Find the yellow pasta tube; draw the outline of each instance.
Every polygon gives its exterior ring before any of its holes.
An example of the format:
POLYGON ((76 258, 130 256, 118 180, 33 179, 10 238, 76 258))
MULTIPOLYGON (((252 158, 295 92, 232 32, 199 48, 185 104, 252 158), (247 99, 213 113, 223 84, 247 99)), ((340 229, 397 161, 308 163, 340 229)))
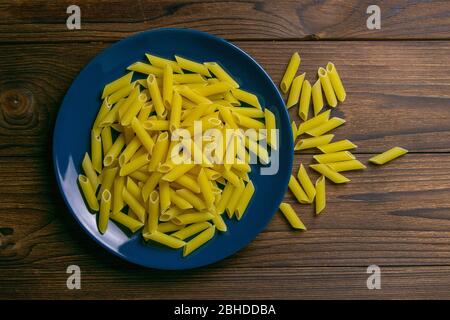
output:
POLYGON ((238 113, 234 113, 233 115, 234 115, 235 122, 242 127, 254 129, 258 130, 260 129, 264 129, 265 127, 264 123, 261 122, 257 120, 238 113))
POLYGON ((355 144, 348 140, 342 140, 338 141, 321 146, 317 148, 324 153, 331 153, 348 150, 353 149, 358 147, 355 144))
POLYGON ((327 71, 322 67, 320 67, 318 71, 318 75, 321 83, 322 88, 325 94, 326 99, 329 106, 334 107, 338 106, 337 105, 337 101, 335 93, 328 75, 327 71))
POLYGON ((98 228, 100 232, 100 233, 104 234, 107 230, 110 213, 111 203, 111 195, 110 191, 106 189, 102 192, 100 205, 100 209, 98 223, 98 228))
POLYGON ((148 130, 149 131, 162 131, 169 130, 169 121, 167 120, 156 120, 152 119, 150 120, 146 120, 143 124, 144 129, 148 130))
POLYGON ((194 208, 198 210, 202 210, 206 208, 206 205, 204 201, 199 197, 191 191, 187 189, 178 189, 180 190, 176 190, 176 194, 190 203, 194 208))
POLYGON ((125 144, 125 138, 123 134, 120 134, 116 140, 114 142, 110 149, 104 157, 103 162, 104 166, 108 167, 109 166, 113 164, 114 160, 116 160, 121 151, 125 144))
MULTIPOLYGON (((122 126, 126 127, 130 125, 133 118, 137 116, 142 107, 144 106, 147 99, 146 95, 141 93, 138 97, 129 107, 123 115, 121 119, 121 122, 122 126)), ((132 132, 131 128, 129 132, 132 132)))
POLYGON ((171 221, 174 223, 178 225, 185 225, 194 223, 203 222, 211 220, 213 217, 212 213, 206 212, 187 212, 189 213, 185 213, 175 216, 171 221))
POLYGON ((331 110, 328 110, 308 120, 303 122, 299 125, 297 134, 300 135, 306 132, 307 131, 319 126, 324 123, 328 121, 330 116, 331 110))
POLYGON ((294 143, 298 136, 298 129, 296 124, 295 121, 292 121, 291 126, 293 138, 294 143))
POLYGON ((158 117, 163 118, 165 113, 165 109, 164 105, 158 85, 156 81, 156 77, 153 75, 149 75, 147 79, 148 87, 152 100, 154 107, 158 117))
POLYGON ((330 62, 327 63, 326 69, 329 78, 333 88, 336 96, 339 101, 342 102, 345 100, 346 96, 346 92, 336 68, 334 64, 330 62))
POLYGON ((346 177, 330 168, 328 165, 324 164, 314 164, 309 166, 311 168, 324 176, 333 182, 337 184, 345 183, 350 181, 350 179, 346 178, 346 177))
POLYGON ((230 111, 231 110, 234 113, 238 113, 246 116, 252 118, 264 118, 265 116, 265 112, 259 109, 247 107, 231 107, 230 111))
POLYGON ((265 126, 267 134, 267 142, 275 151, 278 147, 277 141, 276 122, 275 115, 267 108, 266 107, 264 111, 265 115, 265 126))
POLYGON ((172 133, 173 132, 180 127, 181 112, 182 104, 182 99, 178 92, 174 91, 176 92, 173 92, 171 109, 170 112, 169 129, 172 133))
POLYGON ((127 215, 121 212, 119 212, 114 214, 109 218, 114 221, 124 226, 129 229, 132 233, 134 233, 144 226, 144 224, 138 220, 134 219, 127 215))
POLYGON ((141 168, 149 163, 151 158, 149 154, 145 153, 133 160, 122 166, 119 173, 121 176, 125 176, 141 168))
POLYGON ((108 102, 108 100, 106 97, 103 101, 95 120, 93 126, 93 130, 95 130, 98 134, 98 132, 100 128, 99 126, 100 124, 108 113, 109 113, 112 107, 108 102))
POLYGON ((169 108, 171 104, 173 91, 173 70, 170 64, 167 64, 164 69, 163 82, 163 101, 165 108, 169 108))
POLYGON ((208 69, 211 73, 212 72, 215 77, 221 81, 227 82, 228 83, 234 88, 239 88, 239 84, 216 62, 205 62, 204 64, 208 69))
POLYGON ((82 161, 82 167, 85 174, 91 185, 94 192, 96 191, 99 183, 98 177, 96 173, 88 153, 85 153, 84 157, 82 161))
POLYGON ((159 182, 160 209, 161 213, 162 213, 166 212, 169 208, 171 204, 170 188, 169 183, 169 182, 161 180, 159 182))
POLYGON ((230 128, 237 129, 238 127, 234 119, 235 119, 229 108, 225 107, 219 107, 219 113, 222 119, 230 128))
POLYGON ((104 87, 102 95, 102 99, 103 99, 122 88, 130 84, 133 74, 133 72, 129 72, 129 73, 108 84, 104 87))
POLYGON ((311 181, 303 164, 300 164, 300 167, 298 173, 298 182, 299 180, 301 186, 305 192, 311 202, 313 201, 316 193, 316 191, 312 182, 311 181))
POLYGON ((225 101, 229 102, 231 105, 232 106, 240 106, 241 104, 232 94, 231 92, 226 92, 224 96, 225 101))
MULTIPOLYGON (((168 207, 168 209, 164 211, 161 211, 161 213, 159 219, 161 221, 167 221, 171 220, 175 217, 184 212, 186 211, 174 206, 172 207, 168 207)), ((170 196, 170 193, 169 194, 170 196)))
POLYGON ((239 183, 239 184, 234 190, 225 209, 228 216, 231 219, 236 210, 237 205, 242 194, 245 189, 245 184, 240 178, 239 183))
POLYGON ((197 73, 204 76, 211 77, 211 75, 207 67, 204 65, 200 63, 195 62, 191 60, 187 59, 178 56, 174 56, 178 64, 182 69, 190 71, 194 73, 197 73))
POLYGON ((238 100, 248 104, 249 105, 259 109, 262 109, 257 96, 247 91, 239 89, 233 89, 232 91, 232 95, 238 100))
POLYGON ((225 82, 220 82, 209 85, 201 87, 194 89, 196 93, 206 97, 210 97, 217 94, 221 94, 229 91, 233 88, 232 87, 229 83, 225 82))
POLYGON ((295 178, 295 177, 291 175, 290 178, 288 186, 291 191, 294 195, 299 203, 304 204, 309 203, 311 202, 307 195, 298 182, 295 178))
POLYGON ((326 201, 325 182, 325 178, 326 177, 322 176, 317 179, 315 184, 316 188, 315 212, 317 215, 321 213, 325 207, 326 205, 326 201))
POLYGON ((119 157, 119 162, 120 166, 122 166, 127 163, 141 146, 142 144, 138 137, 136 135, 127 145, 119 157))
POLYGON ((310 103, 311 95, 311 86, 308 80, 305 80, 302 87, 300 100, 299 109, 299 115, 302 120, 306 121, 308 117, 310 103))
POLYGON ((155 189, 159 182, 163 174, 157 171, 153 171, 155 172, 152 172, 149 178, 144 185, 142 189, 142 197, 144 200, 146 202, 151 192, 155 189))
POLYGON ((174 167, 174 168, 163 176, 162 179, 163 180, 171 182, 175 181, 177 179, 188 172, 193 168, 194 168, 195 164, 181 164, 174 167))
POLYGON ((227 231, 227 226, 221 215, 217 213, 213 213, 213 216, 212 221, 214 224, 214 225, 218 231, 225 232, 227 231))
POLYGON ((337 172, 366 169, 365 168, 367 167, 359 161, 355 159, 356 160, 351 160, 338 162, 328 163, 327 164, 329 167, 337 172))
POLYGON ((301 61, 301 59, 297 51, 292 56, 288 64, 287 68, 283 77, 281 83, 280 87, 283 93, 287 93, 289 89, 297 71, 301 61))
POLYGON ((125 183, 125 177, 117 176, 114 181, 113 188, 113 208, 112 213, 115 214, 122 210, 124 206, 124 204, 122 196, 122 190, 124 189, 125 183))
POLYGON ((148 103, 144 104, 138 114, 137 119, 141 122, 142 122, 146 121, 153 110, 153 104, 150 102, 146 102, 148 103))
POLYGON ((144 239, 153 241, 161 244, 174 249, 177 249, 185 246, 185 242, 179 239, 163 233, 159 231, 156 231, 152 233, 144 233, 143 235, 144 239))
POLYGON ((159 201, 159 195, 158 193, 155 189, 150 195, 148 205, 149 205, 148 218, 148 228, 147 230, 151 233, 155 232, 157 230, 158 226, 159 216, 160 213, 159 208, 160 210, 159 201))
POLYGON ((81 189, 89 207, 91 210, 98 211, 99 209, 99 204, 97 199, 95 195, 94 188, 93 190, 92 185, 88 179, 85 175, 79 174, 78 179, 81 189))
POLYGON ((287 108, 290 108, 299 102, 300 95, 302 88, 303 83, 306 73, 304 73, 294 78, 289 93, 288 99, 286 105, 287 108))
POLYGON ((369 159, 369 162, 379 165, 382 165, 403 155, 407 153, 409 151, 405 149, 400 147, 394 147, 384 152, 369 159))
POLYGON ((245 212, 251 199, 252 198, 255 191, 254 185, 253 185, 252 181, 249 181, 246 186, 239 199, 235 210, 237 219, 240 220, 245 212))
POLYGON ((108 168, 104 170, 102 176, 103 176, 102 181, 102 183, 99 191, 98 198, 100 199, 101 196, 104 190, 112 190, 115 177, 116 177, 118 170, 117 166, 112 168, 108 168))
POLYGON ((329 135, 325 135, 317 137, 302 139, 295 145, 294 150, 303 150, 312 148, 327 144, 333 139, 334 135, 332 134, 327 134, 329 135))
POLYGON ((314 84, 312 87, 311 92, 312 96, 313 104, 314 115, 317 116, 323 108, 324 106, 321 83, 319 78, 314 84))
POLYGON ((161 76, 163 73, 163 69, 141 62, 137 62, 127 67, 127 70, 133 71, 141 73, 150 75, 161 76))
POLYGON ((353 160, 355 159, 355 157, 351 152, 347 151, 339 151, 339 152, 316 155, 312 157, 319 163, 328 163, 344 161, 353 160))
POLYGON ((208 104, 212 104, 212 101, 205 97, 199 94, 192 90, 187 86, 182 86, 178 91, 182 96, 197 104, 202 104, 206 105, 208 104))
POLYGON ((212 226, 205 230, 188 242, 186 244, 183 248, 183 255, 184 257, 192 253, 192 252, 200 247, 213 238, 213 237, 215 233, 215 226, 212 226))
POLYGON ((181 240, 184 240, 208 228, 212 226, 209 222, 199 222, 201 223, 196 223, 182 229, 170 235, 177 238, 181 240))
MULTIPOLYGON (((118 108, 115 119, 116 118, 120 121, 124 115, 130 107, 131 105, 136 103, 140 94, 140 87, 136 85, 126 99, 123 99, 123 101, 118 108)), ((106 119, 106 117, 105 116, 105 119, 101 122, 104 123, 106 119)))
POLYGON ((112 106, 114 104, 123 98, 127 97, 132 91, 134 88, 135 84, 133 83, 130 84, 120 89, 109 96, 108 101, 112 106))
POLYGON ((312 136, 317 137, 322 135, 340 126, 345 123, 345 120, 341 118, 335 117, 334 117, 322 124, 307 131, 305 132, 308 134, 312 136))
POLYGON ((193 205, 189 202, 183 198, 173 190, 171 188, 170 191, 170 199, 173 204, 179 208, 185 210, 193 208, 193 205))
POLYGON ((158 225, 158 231, 162 233, 167 233, 179 230, 185 227, 182 225, 176 225, 172 222, 163 222, 158 225))
POLYGON ((174 74, 173 77, 174 84, 183 84, 202 83, 206 83, 206 80, 202 75, 198 74, 174 74))
MULTIPOLYGON (((104 154, 106 154, 108 152, 112 145, 112 140, 111 127, 106 127, 101 130, 101 135, 102 149, 104 154)), ((103 161, 102 160, 100 165, 102 165, 103 161)))
POLYGON ((303 223, 289 203, 281 203, 279 207, 280 210, 293 228, 303 230, 307 230, 303 223))
POLYGON ((148 166, 148 171, 156 171, 156 170, 158 166, 166 157, 169 146, 169 135, 167 131, 165 131, 160 134, 157 139, 156 142, 155 146, 153 150, 153 153, 148 166))
POLYGON ((181 68, 178 66, 177 62, 167 59, 162 58, 154 55, 148 54, 146 54, 146 56, 149 61, 152 65, 161 69, 163 69, 168 65, 170 65, 174 72, 179 73, 183 73, 181 68))
POLYGON ((138 170, 133 172, 128 176, 140 182, 146 183, 145 182, 149 179, 149 175, 148 174, 138 170))
POLYGON ((207 208, 211 208, 213 206, 215 197, 212 191, 211 184, 208 179, 208 178, 204 169, 202 168, 199 173, 197 179, 197 181, 204 199, 207 208))
POLYGON ((154 146, 154 142, 153 140, 147 132, 140 121, 136 118, 134 118, 131 123, 131 125, 137 137, 138 137, 142 144, 149 153, 152 154, 152 151, 154 146))
POLYGON ((234 192, 235 188, 233 184, 229 182, 228 182, 223 190, 222 195, 216 207, 216 212, 220 214, 221 214, 224 212, 229 201, 234 192))
POLYGON ((239 187, 240 185, 240 180, 238 176, 236 174, 231 171, 227 170, 223 170, 221 174, 222 174, 223 178, 224 178, 236 187, 239 187))
MULTIPOLYGON (((188 175, 183 175, 174 181, 174 182, 183 187, 190 190, 195 193, 200 193, 201 191, 200 187, 196 180, 190 176, 188 175)), ((207 168, 203 168, 201 169, 205 169, 207 168)))
POLYGON ((141 222, 145 222, 145 215, 146 211, 145 209, 137 199, 133 197, 131 193, 126 189, 128 188, 124 188, 122 191, 122 196, 123 200, 133 211, 141 222))

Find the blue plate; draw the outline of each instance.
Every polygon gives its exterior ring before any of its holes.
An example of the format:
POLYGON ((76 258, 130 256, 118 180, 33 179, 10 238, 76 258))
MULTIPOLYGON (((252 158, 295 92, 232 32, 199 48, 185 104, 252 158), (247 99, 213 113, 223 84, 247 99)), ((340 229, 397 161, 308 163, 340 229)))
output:
POLYGON ((86 232, 99 244, 121 258, 140 265, 160 269, 185 269, 203 266, 224 259, 245 246, 265 228, 275 213, 285 194, 291 172, 293 159, 293 144, 291 127, 288 114, 281 96, 273 82, 260 65, 246 53, 231 43, 211 35, 197 31, 184 29, 157 29, 136 34, 116 43, 99 54, 81 71, 66 94, 57 117, 53 140, 53 158, 57 181, 64 199, 72 214, 86 232), (275 175, 260 175, 261 165, 254 165, 250 176, 255 186, 256 191, 243 218, 239 221, 226 219, 229 230, 225 233, 217 233, 212 240, 187 257, 182 258, 182 250, 173 250, 149 243, 143 243, 140 232, 131 236, 114 223, 110 222, 106 233, 102 235, 97 231, 96 217, 87 210, 77 183, 77 177, 81 170, 81 163, 84 153, 89 150, 90 130, 100 105, 100 95, 104 85, 124 74, 127 66, 137 61, 145 61, 145 52, 172 59, 175 54, 198 61, 217 61, 240 83, 242 88, 257 94, 263 106, 267 106, 275 115, 280 138, 279 169, 275 175))

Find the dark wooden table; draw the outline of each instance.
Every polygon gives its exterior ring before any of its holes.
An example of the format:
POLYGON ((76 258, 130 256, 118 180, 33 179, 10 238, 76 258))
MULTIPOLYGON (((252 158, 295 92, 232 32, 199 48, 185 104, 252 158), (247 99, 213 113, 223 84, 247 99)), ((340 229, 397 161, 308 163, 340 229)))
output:
MULTIPOLYGON (((315 298, 450 298, 450 72, 450 1, 351 0, 303 1, 171 1, 167 0, 113 1, 76 0, 81 9, 81 30, 66 30, 66 8, 75 1, 3 0, 0 4, 0 299, 27 298, 89 298, 230 298, 315 298), (304 233, 292 231, 281 216, 276 216, 265 231, 242 251, 212 266, 184 272, 167 272, 140 268, 118 259, 95 244, 75 222, 62 201, 56 185, 51 162, 51 143, 54 121, 64 94, 81 68, 100 51, 115 41, 139 31, 167 26, 192 28, 209 32, 228 39, 255 57, 278 84, 292 51, 299 51, 302 57, 301 69, 312 79, 317 67, 330 60, 335 62, 347 87, 348 100, 338 108, 348 124, 336 131, 337 138, 348 138, 358 144, 357 155, 363 161, 390 146, 400 145, 410 150, 408 155, 386 166, 348 174, 352 182, 338 187, 328 184, 328 204, 325 214, 315 218, 310 208, 296 205, 291 193, 284 200, 293 203, 310 230, 304 233), (82 273, 82 290, 68 290, 66 268, 73 264, 80 266, 82 273), (366 8, 377 3, 381 9, 381 30, 368 30, 366 8), (373 264, 381 268, 381 290, 367 290, 367 266, 373 264)), ((301 161, 309 161, 310 154, 295 156, 295 171, 301 161)))

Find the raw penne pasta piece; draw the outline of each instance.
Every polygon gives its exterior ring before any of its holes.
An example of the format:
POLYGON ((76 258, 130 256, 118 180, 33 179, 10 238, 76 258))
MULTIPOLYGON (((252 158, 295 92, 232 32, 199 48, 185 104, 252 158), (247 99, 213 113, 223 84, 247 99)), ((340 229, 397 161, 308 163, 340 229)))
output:
POLYGON ((143 235, 144 239, 153 241, 161 244, 174 249, 178 249, 183 247, 187 244, 185 242, 179 239, 166 234, 159 231, 156 231, 152 233, 143 233, 143 235))
POLYGON ((183 73, 182 70, 175 60, 174 61, 149 54, 145 54, 150 64, 161 69, 163 69, 168 65, 170 65, 174 72, 179 73, 183 73))
POLYGON ((324 176, 333 182, 337 184, 349 182, 350 180, 341 174, 335 171, 325 164, 314 164, 309 166, 311 168, 324 176))
POLYGON ((303 223, 289 203, 281 203, 279 207, 280 210, 293 228, 303 230, 307 230, 303 223))
POLYGON ((298 129, 296 124, 295 121, 292 121, 291 126, 293 138, 294 143, 298 136, 298 129))
POLYGON ((149 164, 151 157, 148 153, 145 153, 140 156, 133 160, 132 160, 121 167, 119 174, 122 176, 124 176, 128 175, 137 170, 149 164))
MULTIPOLYGON (((106 127, 101 130, 101 138, 103 154, 105 154, 108 152, 112 145, 113 144, 112 139, 111 127, 106 127)), ((103 161, 101 161, 101 166, 103 165, 103 161)))
POLYGON ((166 213, 168 209, 169 210, 171 203, 171 191, 169 182, 163 180, 159 180, 159 184, 160 208, 161 213, 166 213))
POLYGON ((287 108, 290 108, 295 105, 299 102, 300 95, 302 88, 303 82, 306 75, 306 73, 304 73, 294 78, 289 93, 288 99, 286 105, 287 108))
MULTIPOLYGON (((135 86, 135 83, 132 83, 122 88, 110 95, 108 99, 108 103, 109 103, 112 105, 123 99, 130 95, 130 94, 133 90, 135 86)), ((104 120, 103 118, 102 123, 104 120)), ((111 111, 113 110, 112 108, 111 111)))
POLYGON ((164 118, 165 113, 166 111, 158 85, 156 81, 156 77, 154 75, 150 74, 147 79, 148 86, 154 107, 158 117, 163 118, 164 118))
POLYGON ((212 226, 203 231, 198 235, 188 242, 186 244, 183 248, 183 256, 185 257, 190 254, 195 250, 197 249, 213 238, 213 237, 215 233, 215 226, 212 226))
POLYGON ((123 134, 120 134, 116 140, 114 142, 110 149, 104 157, 103 162, 103 166, 107 167, 112 165, 119 155, 125 144, 125 138, 123 134))
POLYGON ((113 190, 113 184, 116 176, 119 169, 118 167, 113 167, 111 168, 105 168, 102 174, 102 181, 98 195, 98 199, 100 199, 102 194, 103 194, 104 190, 113 190))
POLYGON ((179 230, 170 235, 181 240, 184 240, 212 226, 209 222, 198 222, 200 223, 195 223, 180 230, 179 230))
POLYGON ((238 113, 247 116, 251 118, 264 118, 265 116, 265 112, 259 109, 247 107, 232 107, 231 110, 234 113, 238 113))
POLYGON ((306 132, 307 131, 319 126, 324 123, 328 121, 330 116, 331 110, 326 110, 328 111, 323 112, 308 120, 303 122, 299 125, 297 134, 300 135, 306 132))
POLYGON ((221 81, 227 82, 228 83, 234 88, 239 88, 239 84, 216 62, 205 62, 206 67, 208 68, 210 72, 212 72, 215 77, 221 81))
POLYGON ((160 200, 158 192, 155 190, 150 194, 148 203, 149 207, 148 216, 148 226, 147 228, 148 232, 152 233, 156 231, 157 231, 160 212, 160 200))
POLYGON ((205 171, 203 167, 199 172, 197 179, 197 181, 201 191, 206 204, 206 208, 210 208, 213 206, 214 202, 214 195, 213 193, 211 184, 205 171))
POLYGON ((231 92, 227 92, 226 94, 225 92, 224 99, 227 101, 233 106, 241 106, 241 103, 233 96, 231 92))
POLYGON ((172 99, 173 91, 173 70, 170 64, 167 64, 164 69, 163 80, 163 103, 166 108, 170 108, 172 99))
POLYGON ((163 180, 171 182, 175 181, 177 179, 188 172, 193 168, 194 168, 195 164, 180 164, 175 167, 170 171, 163 176, 162 179, 163 180))
POLYGON ((180 95, 193 102, 197 104, 201 104, 205 105, 212 104, 212 101, 194 91, 187 86, 183 86, 177 91, 181 94, 180 95))
MULTIPOLYGON (((167 209, 163 211, 161 211, 159 218, 160 221, 169 221, 176 217, 186 211, 181 209, 178 207, 174 206, 172 207, 167 207, 167 209)), ((170 193, 169 194, 170 196, 170 193)))
POLYGON ((351 160, 338 162, 326 163, 329 167, 337 172, 347 171, 356 170, 366 169, 366 166, 359 161, 355 159, 356 160, 351 160))
POLYGON ((379 165, 382 165, 399 157, 407 153, 409 151, 405 149, 400 147, 395 147, 388 150, 369 159, 369 162, 379 165))
POLYGON ((94 211, 98 211, 99 209, 99 204, 97 199, 95 195, 94 188, 93 190, 92 185, 89 180, 85 175, 80 174, 78 177, 78 180, 83 194, 90 209, 94 211))
POLYGON ((321 83, 319 78, 314 84, 312 87, 311 92, 312 96, 313 104, 314 115, 316 116, 320 113, 324 106, 322 91, 321 83))
POLYGON ((298 173, 298 182, 299 180, 301 186, 305 192, 311 202, 313 201, 315 196, 316 192, 314 185, 310 179, 305 168, 301 162, 298 173))
POLYGON ((335 117, 332 118, 326 122, 312 129, 306 131, 306 133, 312 136, 317 137, 322 135, 344 124, 345 120, 341 118, 335 117))
POLYGON ((144 129, 145 129, 148 131, 164 131, 169 130, 169 121, 167 120, 158 120, 152 119, 150 120, 146 120, 143 124, 144 129))
POLYGON ((184 226, 182 225, 176 225, 172 222, 168 221, 169 222, 165 222, 158 224, 158 231, 162 233, 168 233, 170 232, 177 231, 184 228, 184 226))
POLYGON ((199 74, 204 76, 211 77, 211 75, 207 67, 204 65, 200 63, 195 62, 191 60, 187 59, 178 56, 174 56, 178 64, 182 69, 195 73, 199 74))
POLYGON ((148 165, 148 171, 156 171, 156 170, 158 166, 166 157, 169 146, 169 135, 167 131, 163 131, 158 137, 156 141, 152 156, 148 165))
POLYGON ((152 65, 141 62, 137 62, 127 67, 127 70, 134 71, 140 73, 157 76, 161 76, 163 73, 163 69, 161 68, 156 67, 152 65))
POLYGON ((93 129, 98 135, 99 130, 101 130, 101 128, 99 126, 100 124, 108 113, 111 111, 112 107, 112 105, 108 103, 108 99, 106 97, 103 101, 95 120, 93 125, 93 129))
MULTIPOLYGON (((173 181, 177 184, 195 193, 200 193, 201 191, 201 189, 199 183, 192 177, 188 175, 184 175, 173 181)), ((203 168, 201 169, 205 169, 207 168, 203 168)))
POLYGON ((299 140, 299 142, 295 145, 294 150, 303 150, 312 148, 328 144, 333 138, 335 136, 332 134, 326 134, 328 135, 318 136, 320 137, 307 138, 299 140))
POLYGON ((144 222, 145 220, 146 210, 138 200, 132 196, 132 194, 126 189, 128 188, 124 188, 122 191, 122 196, 123 200, 133 211, 139 219, 139 221, 144 222))
POLYGON ((185 210, 193 208, 193 205, 189 202, 176 193, 174 190, 170 189, 170 197, 171 203, 172 203, 179 208, 183 210, 185 210))
POLYGON ((253 183, 250 180, 246 185, 244 190, 238 201, 238 203, 235 210, 237 219, 240 220, 245 212, 252 197, 253 197, 255 190, 253 183))
POLYGON ((211 213, 207 212, 187 212, 189 213, 185 213, 175 216, 171 221, 174 223, 178 225, 184 225, 201 222, 212 220, 213 216, 211 213))
POLYGON ((322 154, 318 155, 314 155, 313 158, 319 163, 328 163, 344 161, 352 160, 356 159, 354 155, 351 152, 347 151, 338 151, 340 152, 322 154))
POLYGON ((300 100, 299 107, 299 115, 302 120, 305 121, 308 119, 309 110, 311 95, 311 86, 308 80, 304 80, 302 87, 300 100))
POLYGON ((239 178, 239 184, 233 191, 233 193, 229 199, 225 209, 228 216, 231 219, 234 214, 238 204, 240 198, 245 189, 245 185, 241 178, 240 180, 239 178))
POLYGON ((184 199, 192 205, 195 209, 200 210, 206 209, 206 205, 204 201, 198 196, 191 191, 187 189, 178 189, 180 190, 176 190, 176 194, 180 196, 180 197, 184 199))
POLYGON ((317 215, 321 213, 325 207, 326 205, 326 201, 325 182, 325 178, 324 176, 320 176, 316 181, 315 185, 316 193, 315 208, 315 212, 317 215))
POLYGON ((342 140, 338 141, 321 146, 317 148, 324 153, 331 153, 353 149, 358 147, 355 144, 348 140, 342 140))
POLYGON ((102 192, 101 197, 100 204, 100 208, 98 222, 98 228, 100 232, 100 233, 104 234, 106 232, 110 215, 111 201, 111 195, 110 191, 106 189, 102 192))
POLYGON ((202 75, 198 74, 174 74, 173 77, 174 84, 183 84, 202 83, 206 83, 206 80, 202 75))
POLYGON ((231 183, 229 182, 227 182, 223 190, 222 195, 216 207, 216 211, 218 214, 222 214, 225 210, 227 205, 230 200, 230 199, 233 194, 236 187, 231 183))
POLYGON ((124 226, 130 230, 133 233, 137 232, 138 230, 144 226, 144 224, 138 220, 134 219, 127 215, 121 212, 118 212, 110 216, 111 220, 112 220, 124 226))
POLYGON ((121 118, 121 124, 129 130, 125 131, 125 138, 127 143, 132 139, 133 135, 133 131, 129 126, 134 117, 138 116, 138 114, 143 106, 144 106, 147 100, 147 98, 145 94, 141 93, 135 101, 130 105, 121 118), (129 136, 127 140, 127 133, 127 131, 128 133, 129 136))
POLYGON ((119 165, 122 166, 128 162, 139 149, 140 148, 142 144, 138 137, 136 135, 127 145, 119 157, 119 165))
POLYGON ((218 231, 225 232, 227 231, 227 226, 221 215, 217 213, 213 213, 213 216, 212 221, 214 224, 214 225, 218 231))
POLYGON ((152 154, 152 151, 154 146, 154 142, 153 140, 145 129, 140 121, 136 118, 134 118, 131 123, 131 125, 137 137, 138 137, 142 144, 149 153, 150 154, 152 154))
POLYGON ((115 214, 119 212, 123 209, 124 205, 123 199, 122 196, 122 190, 124 189, 125 183, 125 177, 118 176, 114 179, 113 190, 113 195, 112 213, 115 214))
POLYGON ((180 127, 181 114, 182 108, 182 99, 178 92, 174 91, 176 92, 173 92, 171 108, 170 112, 169 129, 172 134, 176 129, 180 127))
POLYGON ((211 96, 218 94, 224 93, 229 91, 233 88, 232 87, 228 82, 220 82, 212 84, 211 84, 207 86, 203 86, 195 89, 194 90, 196 93, 206 97, 212 98, 211 96))
POLYGON ((102 95, 102 99, 104 99, 108 96, 122 88, 130 84, 134 72, 130 72, 125 75, 121 77, 116 80, 111 82, 105 86, 102 95))
POLYGON ((337 105, 337 101, 335 93, 328 75, 327 71, 322 67, 320 67, 318 71, 318 75, 320 80, 323 91, 324 91, 327 102, 330 107, 336 107, 337 105))
POLYGON ((265 126, 267 134, 267 142, 270 146, 272 149, 276 150, 278 147, 278 143, 276 127, 276 119, 274 114, 267 108, 266 107, 264 111, 265 115, 265 126))
POLYGON ((295 178, 295 177, 291 175, 288 186, 291 191, 294 195, 299 203, 303 204, 310 203, 311 201, 308 197, 304 190, 302 188, 299 183, 295 178))
POLYGON ((301 59, 297 51, 292 56, 289 62, 281 82, 280 87, 283 93, 287 93, 289 89, 297 71, 301 61, 301 59))
POLYGON ((259 109, 262 109, 259 101, 257 96, 254 94, 244 90, 240 89, 234 89, 231 91, 233 96, 238 100, 248 104, 249 105, 259 109))
POLYGON ((337 98, 340 102, 344 102, 344 101, 346 97, 346 92, 343 85, 337 70, 334 64, 330 62, 327 63, 326 69, 329 78, 337 98))
POLYGON ((96 191, 99 184, 99 182, 97 174, 94 168, 88 153, 85 153, 84 157, 82 161, 82 168, 85 174, 85 175, 90 183, 95 194, 96 191))

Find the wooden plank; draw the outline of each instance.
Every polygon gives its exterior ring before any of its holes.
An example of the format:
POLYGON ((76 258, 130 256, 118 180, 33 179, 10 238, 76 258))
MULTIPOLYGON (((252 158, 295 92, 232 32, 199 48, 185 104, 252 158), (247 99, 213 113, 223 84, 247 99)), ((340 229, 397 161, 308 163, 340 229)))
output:
POLYGON ((29 266, 25 268, 11 267, 2 268, 0 283, 2 287, 0 299, 228 299, 233 300, 244 299, 449 299, 450 273, 450 266, 416 267, 381 267, 381 290, 368 290, 366 283, 370 274, 366 273, 367 267, 349 267, 261 268, 213 268, 173 272, 150 270, 119 264, 96 263, 95 265, 81 261, 73 257, 67 262, 79 265, 81 269, 81 290, 68 290, 66 286, 67 277, 65 265, 48 265, 44 267, 29 266))
MULTIPOLYGON (((335 62, 348 91, 348 99, 334 111, 335 115, 343 116, 348 121, 345 126, 336 130, 337 138, 349 138, 360 146, 358 152, 367 153, 383 151, 390 146, 400 145, 414 152, 449 152, 450 126, 450 111, 448 107, 450 99, 450 79, 442 67, 450 64, 450 43, 437 41, 401 42, 338 41, 334 42, 263 42, 239 41, 235 43, 248 52, 265 67, 278 85, 291 53, 297 50, 301 52, 302 59, 301 72, 307 72, 307 78, 314 81, 317 68, 331 60, 335 62)), ((79 71, 96 53, 105 48, 106 44, 85 43, 60 45, 52 44, 2 45, 0 52, 0 110, 0 155, 16 155, 39 156, 50 153, 51 137, 55 118, 64 94, 79 71), (70 64, 65 58, 70 56, 70 64)), ((298 123, 296 111, 292 107, 291 114, 298 123)))
POLYGON ((91 0, 77 1, 77 5, 81 7, 81 30, 67 30, 66 21, 69 15, 66 11, 68 6, 73 4, 71 0, 53 1, 38 0, 32 1, 23 1, 7 0, 0 3, 0 42, 42 41, 65 42, 99 40, 97 41, 117 40, 136 32, 159 27, 175 27, 192 28, 212 33, 231 40, 244 39, 399 39, 450 39, 450 3, 445 0, 421 1, 417 0, 405 2, 400 0, 378 1, 381 11, 381 30, 369 30, 366 25, 366 21, 369 16, 365 11, 374 1, 366 0, 347 1, 343 0, 309 1, 288 0, 274 1, 215 1, 185 0, 175 3, 170 0, 146 0, 127 2, 118 0, 110 1, 97 1, 91 0))
MULTIPOLYGON (((334 185, 327 183, 327 208, 321 216, 315 218, 312 206, 298 205, 289 191, 284 200, 292 204, 308 228, 307 232, 293 231, 278 213, 266 229, 246 249, 214 266, 221 269, 236 268, 279 268, 290 267, 294 268, 322 266, 359 267, 374 264, 386 266, 401 266, 450 265, 450 177, 446 173, 450 172, 450 154, 409 154, 383 167, 370 166, 363 172, 355 172, 346 174, 353 181, 345 185, 334 185)), ((0 161, 0 193, 2 197, 0 204, 0 258, 0 268, 41 268, 51 265, 61 268, 75 261, 87 266, 98 266, 98 273, 104 273, 109 266, 129 268, 128 264, 109 254, 93 242, 76 223, 69 213, 57 191, 49 162, 39 159, 2 157, 0 161)), ((310 159, 303 155, 295 158, 294 175, 301 160, 308 164, 310 159)), ((360 155, 360 160, 366 163, 369 155, 360 155)))

